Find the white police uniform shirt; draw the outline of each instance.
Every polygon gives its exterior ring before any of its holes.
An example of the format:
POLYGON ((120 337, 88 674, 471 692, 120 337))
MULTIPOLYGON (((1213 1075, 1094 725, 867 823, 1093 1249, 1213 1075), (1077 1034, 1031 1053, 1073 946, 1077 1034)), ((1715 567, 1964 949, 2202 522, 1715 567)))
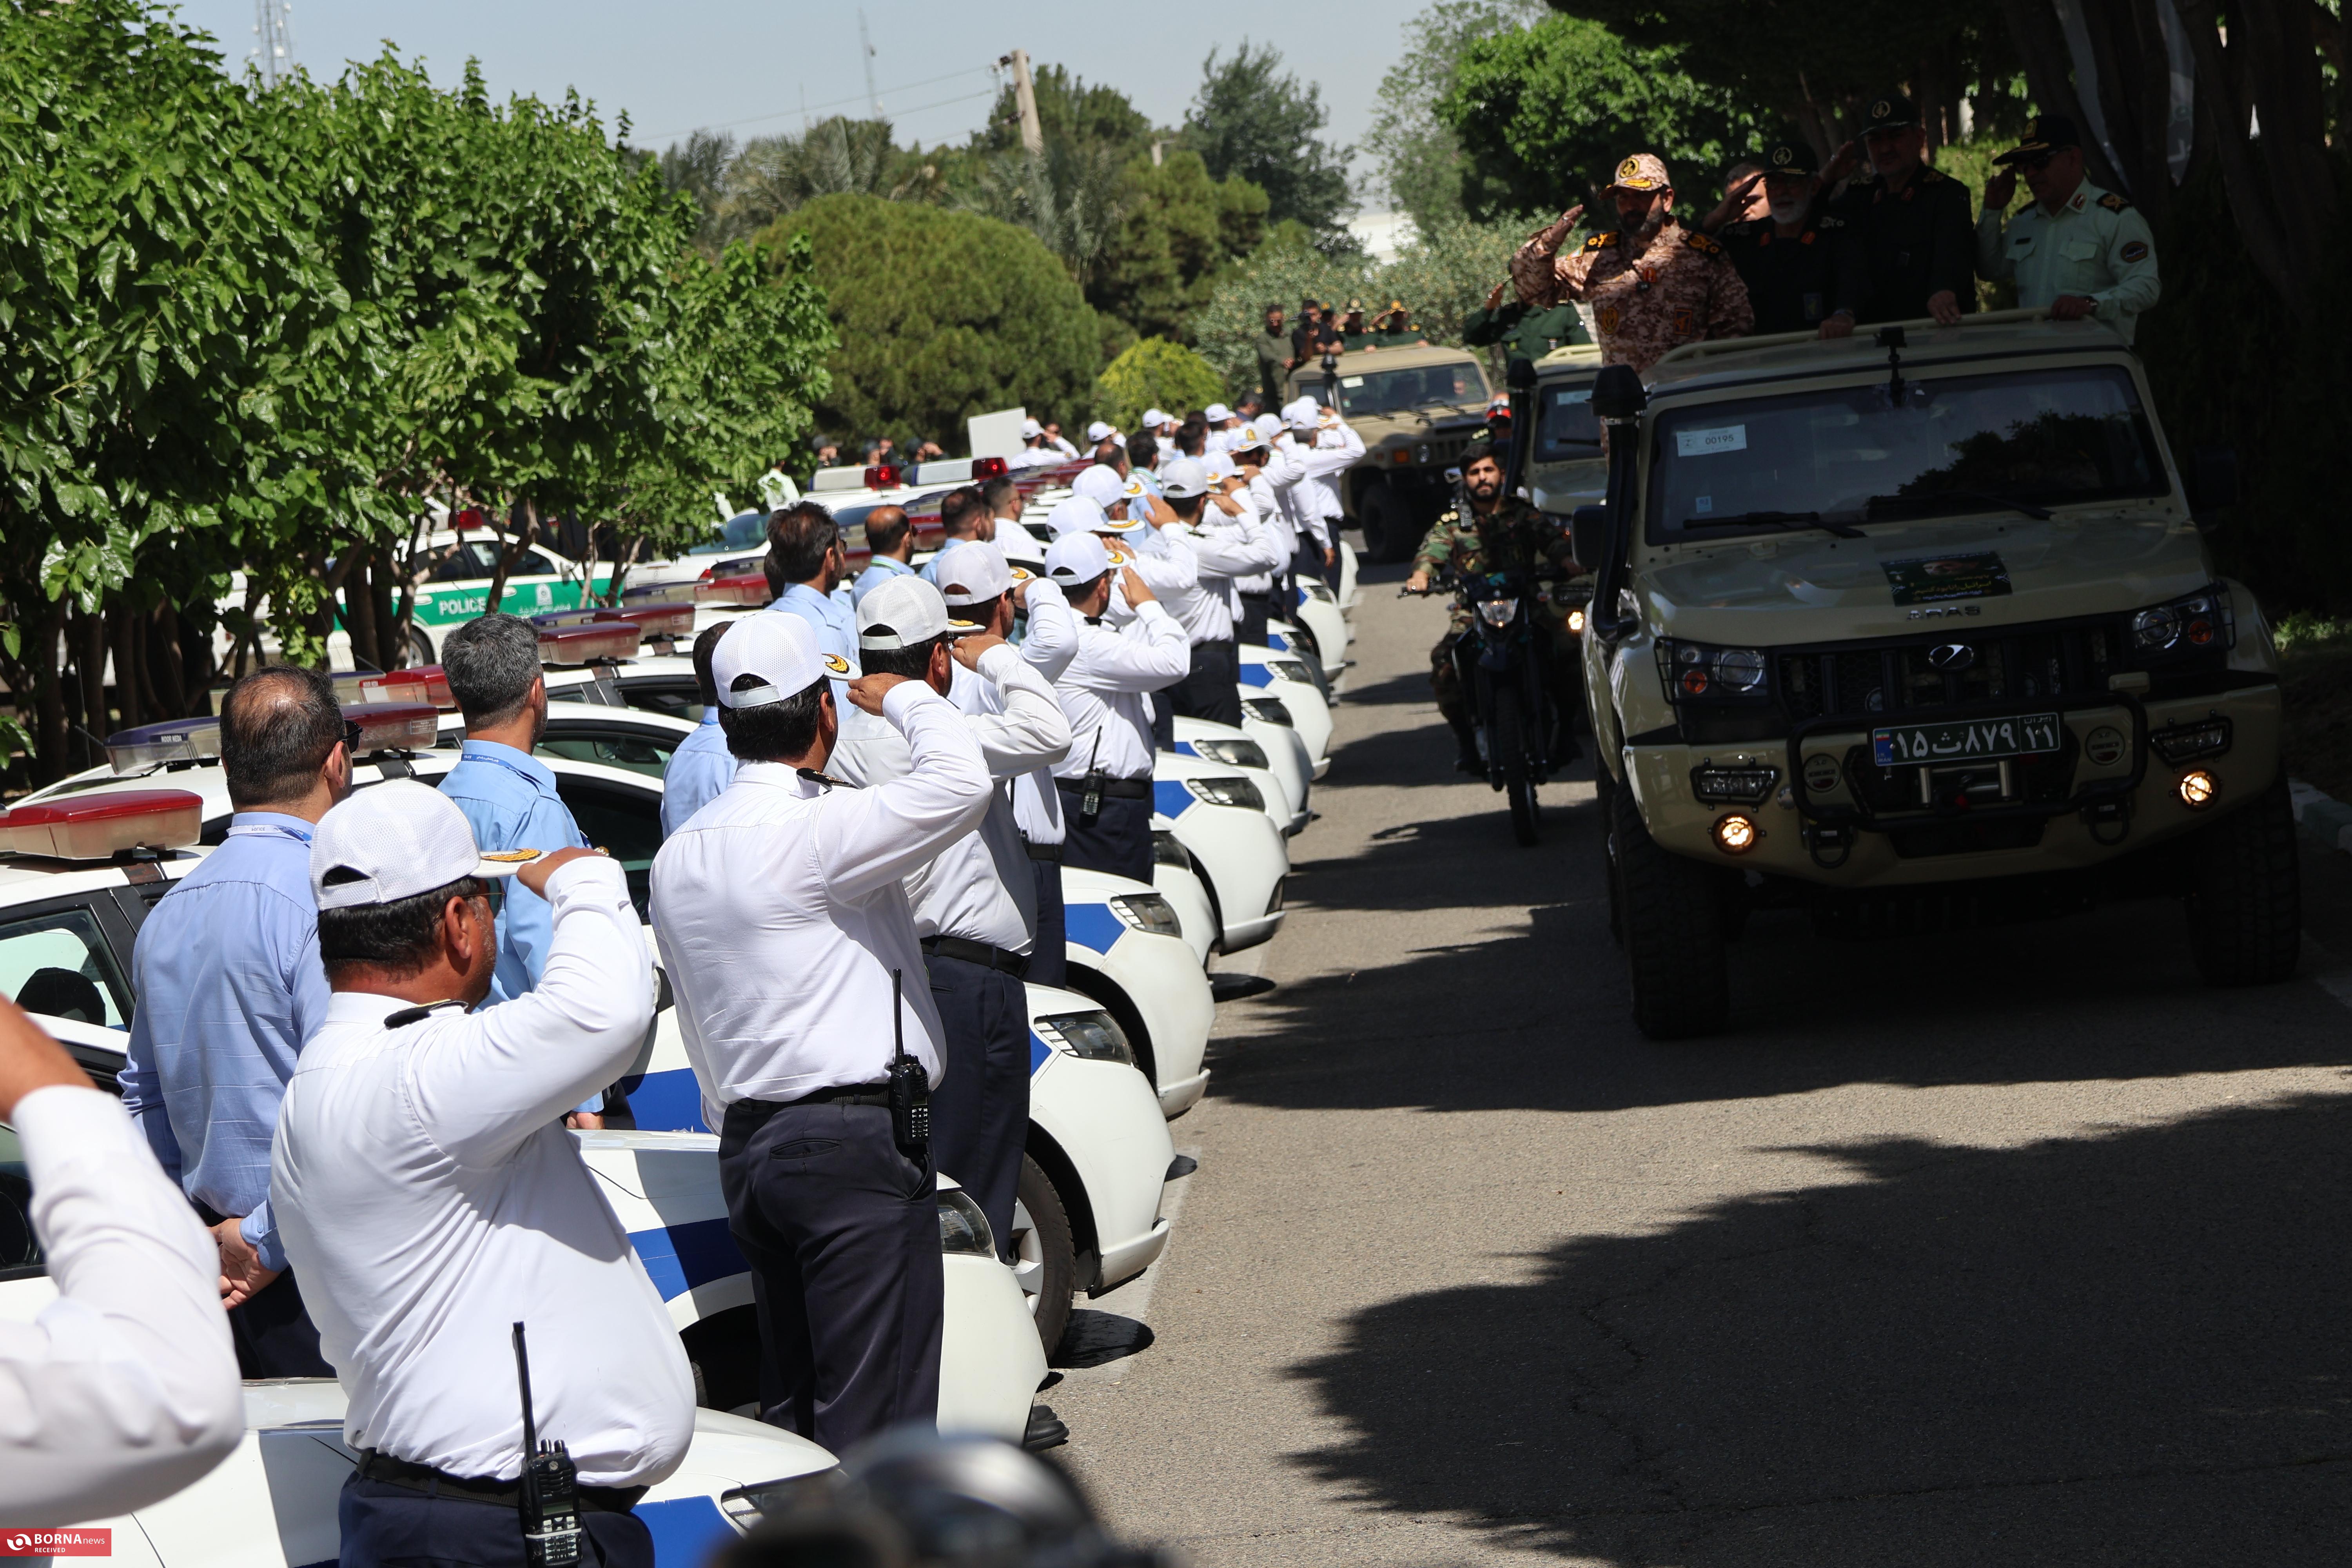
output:
MULTIPOLYGON (((1027 629, 1019 648, 1023 660, 1052 687, 1076 655, 1083 622, 1070 608, 1060 584, 1041 575, 1028 579, 1024 598, 1027 629)), ((1023 837, 1034 846, 1059 846, 1066 836, 1060 800, 1050 766, 1033 770, 1013 781, 1013 806, 1015 822, 1023 837)), ((958 689, 950 689, 950 700, 961 704, 958 689)))
POLYGON ((2137 315, 2159 301, 2161 283, 2150 226, 2128 200, 2084 180, 2053 215, 2036 202, 2008 218, 2004 231, 2001 213, 1989 208, 1979 216, 1977 235, 1979 273, 1989 279, 2014 280, 2021 308, 2046 308, 2062 293, 2094 300, 2095 319, 2113 324, 2127 344, 2135 340, 2137 315))
POLYGON ((1255 476, 1245 476, 1245 485, 1236 497, 1246 500, 1249 515, 1270 539, 1276 550, 1276 559, 1262 569, 1241 576, 1236 582, 1240 592, 1255 595, 1272 593, 1276 574, 1287 570, 1297 550, 1297 535, 1284 515, 1267 471, 1262 468, 1255 476))
POLYGON ((677 1469, 694 1430, 693 1379, 667 1309, 561 1120, 568 1110, 623 1074, 645 1039, 655 1005, 651 964, 621 864, 598 856, 562 866, 548 880, 553 934, 545 971, 533 991, 468 1014, 448 1006, 397 1029, 384 1021, 413 1004, 371 992, 338 991, 287 1084, 273 1149, 271 1202, 307 1307, 348 1399, 345 1442, 461 1476, 513 1479, 521 1469, 521 1428, 510 1325, 524 1322, 534 1363, 558 1373, 533 1384, 539 1433, 565 1441, 583 1485, 623 1488, 657 1483, 677 1469))
POLYGON ((821 1089, 884 1082, 893 1054, 892 970, 902 972, 904 1046, 938 1083, 943 1078, 940 1024, 924 982, 921 952, 902 879, 978 825, 992 795, 986 764, 962 715, 919 680, 893 686, 883 701, 884 717, 906 738, 912 771, 870 790, 832 784, 778 763, 744 763, 730 787, 664 843, 651 869, 656 936, 674 991, 685 1048, 703 1092, 706 1123, 716 1128, 735 1100, 792 1101, 821 1089))
POLYGON ((236 1357, 217 1291, 219 1254, 178 1185, 164 1174, 134 1123, 113 1097, 87 1087, 52 1084, 22 1096, 12 1115, 32 1190, 30 1218, 58 1294, 30 1321, 0 1321, 0 1524, 34 1530, 127 1513, 183 1489, 219 1464, 242 1440, 246 1419, 236 1357))
POLYGON ((1342 420, 1319 428, 1315 444, 1316 453, 1305 458, 1309 479, 1322 493, 1316 500, 1317 511, 1327 526, 1318 540, 1327 548, 1332 547, 1345 516, 1339 488, 1343 472, 1363 457, 1366 449, 1361 437, 1342 420))
POLYGON ((1155 764, 1150 695, 1188 676, 1191 668, 1190 643, 1182 625, 1156 602, 1145 602, 1127 626, 1118 630, 1090 620, 1080 633, 1076 653, 1054 688, 1073 731, 1070 752, 1053 770, 1059 780, 1081 780, 1097 768, 1109 779, 1149 779, 1155 764))
POLYGON ((1199 592, 1173 607, 1193 644, 1232 641, 1240 607, 1238 596, 1243 581, 1255 577, 1260 580, 1284 560, 1272 531, 1254 510, 1245 510, 1241 517, 1227 517, 1212 503, 1204 505, 1199 522, 1171 524, 1163 533, 1177 547, 1192 552, 1198 567, 1199 592))
MULTIPOLYGON (((1050 685, 1007 643, 990 649, 980 660, 980 675, 955 663, 950 698, 964 719, 997 785, 978 827, 942 847, 935 859, 907 873, 904 883, 918 937, 952 936, 1025 955, 1032 948, 1036 927, 1034 879, 1012 806, 1011 784, 1023 775, 1060 762, 1070 745, 1069 727, 1050 685)), ((825 771, 845 782, 870 788, 907 775, 913 766, 906 739, 880 718, 854 709, 843 717, 840 739, 825 771)))
POLYGON ((1331 447, 1308 447, 1286 431, 1280 440, 1297 478, 1283 495, 1297 537, 1313 539, 1319 549, 1332 550, 1344 519, 1336 492, 1337 476, 1354 465, 1362 451, 1360 437, 1351 448, 1337 435, 1331 447))
POLYGON ((1118 574, 1120 567, 1131 568, 1171 614, 1199 592, 1197 559, 1189 552, 1173 547, 1149 523, 1125 533, 1105 537, 1104 541, 1113 571, 1113 592, 1106 617, 1114 627, 1123 627, 1134 619, 1134 612, 1126 596, 1124 580, 1118 574))

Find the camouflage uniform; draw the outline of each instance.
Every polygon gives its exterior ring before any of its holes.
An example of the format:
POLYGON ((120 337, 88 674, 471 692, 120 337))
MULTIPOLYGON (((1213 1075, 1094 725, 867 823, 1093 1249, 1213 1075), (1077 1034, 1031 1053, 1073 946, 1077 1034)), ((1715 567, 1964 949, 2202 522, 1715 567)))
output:
MULTIPOLYGON (((1524 500, 1505 497, 1493 512, 1482 518, 1458 505, 1448 509, 1429 530, 1415 554, 1412 569, 1433 574, 1448 569, 1460 582, 1495 572, 1518 572, 1531 576, 1543 567, 1565 568, 1572 560, 1571 544, 1556 522, 1524 500)), ((1470 717, 1452 656, 1453 644, 1472 626, 1472 611, 1457 597, 1452 608, 1447 634, 1431 649, 1432 686, 1438 709, 1461 741, 1465 756, 1475 749, 1470 738, 1470 717)), ((1557 605, 1538 605, 1535 618, 1545 636, 1539 641, 1538 656, 1549 658, 1546 678, 1556 702, 1565 710, 1572 701, 1577 642, 1565 630, 1565 615, 1557 605)))
POLYGON ((1518 300, 1533 309, 1547 309, 1570 300, 1591 303, 1605 363, 1627 364, 1644 373, 1675 345, 1748 334, 1755 320, 1747 289, 1722 247, 1713 239, 1669 217, 1638 255, 1627 255, 1615 232, 1596 234, 1568 257, 1557 253, 1571 225, 1557 221, 1525 243, 1512 258, 1511 272, 1518 300))

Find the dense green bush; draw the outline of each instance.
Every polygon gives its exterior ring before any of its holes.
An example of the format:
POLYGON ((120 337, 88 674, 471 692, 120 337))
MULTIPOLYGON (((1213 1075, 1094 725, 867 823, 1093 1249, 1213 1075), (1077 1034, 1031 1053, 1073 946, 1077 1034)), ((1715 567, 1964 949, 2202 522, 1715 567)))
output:
POLYGON ((1146 409, 1156 408, 1180 416, 1220 399, 1225 391, 1222 378, 1198 353, 1159 337, 1141 339, 1112 361, 1096 384, 1097 415, 1124 432, 1134 431, 1146 409))

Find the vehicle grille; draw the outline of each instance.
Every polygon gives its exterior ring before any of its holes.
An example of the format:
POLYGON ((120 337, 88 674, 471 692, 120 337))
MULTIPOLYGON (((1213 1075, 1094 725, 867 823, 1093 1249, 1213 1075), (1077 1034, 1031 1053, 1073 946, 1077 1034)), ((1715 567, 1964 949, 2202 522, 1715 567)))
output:
POLYGON ((2095 699, 2109 691, 2109 677, 2122 668, 2118 633, 2105 626, 2028 629, 2006 636, 1956 636, 1950 641, 1781 653, 1779 657, 1779 689, 1787 717, 1795 723, 1828 716, 1868 721, 1890 713, 1920 711, 1978 702, 2095 699), (1937 668, 1931 657, 1938 647, 1956 645, 1971 649, 1971 663, 1958 671, 1937 668))

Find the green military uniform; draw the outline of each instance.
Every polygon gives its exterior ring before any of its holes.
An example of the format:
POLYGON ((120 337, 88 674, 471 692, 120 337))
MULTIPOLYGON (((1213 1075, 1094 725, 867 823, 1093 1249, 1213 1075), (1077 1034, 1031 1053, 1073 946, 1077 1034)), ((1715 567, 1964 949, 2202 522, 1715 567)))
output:
POLYGON ((2004 231, 2000 213, 1988 208, 1978 222, 1978 270, 1989 279, 2014 279, 2020 306, 2042 309, 2062 294, 2094 300, 2096 319, 2112 323, 2128 343, 2134 340, 2137 316, 2158 301, 2160 282, 2152 234, 2146 218, 2123 196, 2105 191, 2085 180, 2054 215, 2036 203, 2010 217, 2004 231))
POLYGON ((1566 303, 1544 310, 1532 310, 1513 299, 1492 310, 1473 310, 1464 319, 1463 340, 1466 346, 1482 347, 1498 343, 1506 345, 1506 358, 1524 357, 1535 362, 1558 346, 1590 343, 1592 340, 1574 305, 1566 303))
MULTIPOLYGON (((1458 582, 1496 572, 1518 572, 1532 575, 1544 566, 1564 566, 1572 560, 1571 544, 1556 522, 1524 500, 1507 497, 1485 518, 1458 505, 1448 509, 1429 530, 1415 554, 1412 569, 1432 574, 1450 569, 1458 582)), ((1475 753, 1469 716, 1452 657, 1452 643, 1471 626, 1472 613, 1458 597, 1452 607, 1447 636, 1432 648, 1432 683, 1437 707, 1460 741, 1465 759, 1475 753)), ((1545 673, 1556 704, 1569 704, 1578 673, 1575 665, 1577 643, 1565 630, 1565 611, 1549 603, 1537 605, 1536 621, 1547 632, 1551 666, 1545 673)))

